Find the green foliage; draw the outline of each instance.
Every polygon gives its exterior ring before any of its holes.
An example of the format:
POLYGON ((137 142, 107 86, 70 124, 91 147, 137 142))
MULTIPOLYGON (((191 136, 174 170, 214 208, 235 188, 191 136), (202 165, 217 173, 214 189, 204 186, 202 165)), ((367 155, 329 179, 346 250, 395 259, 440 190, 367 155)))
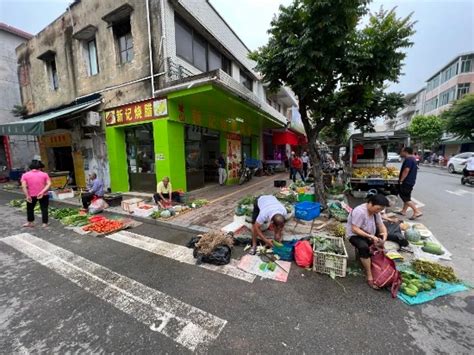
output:
POLYGON ((26 107, 21 105, 14 105, 12 110, 11 111, 12 114, 16 117, 23 117, 27 115, 28 113, 28 111, 26 107))
POLYGON ((423 144, 430 147, 434 144, 439 142, 443 134, 445 126, 443 121, 440 117, 432 115, 426 116, 418 115, 413 117, 410 123, 408 130, 412 136, 419 139, 423 144))
POLYGON ((474 139, 474 94, 470 94, 465 96, 460 100, 456 101, 450 109, 446 111, 442 114, 442 118, 446 120, 446 130, 457 135, 461 138, 474 139))
POLYGON ((371 128, 373 119, 381 116, 394 117, 398 109, 403 106, 403 97, 398 93, 385 93, 385 84, 389 81, 396 82, 400 74, 406 54, 404 50, 412 45, 410 38, 414 31, 410 16, 399 19, 393 11, 380 11, 371 15, 367 25, 362 26, 361 21, 368 11, 368 0, 345 0, 329 1, 307 0, 295 0, 288 6, 280 6, 279 14, 272 21, 267 45, 250 54, 250 58, 257 62, 257 68, 272 91, 283 85, 289 86, 298 97, 301 117, 310 145, 310 152, 317 181, 316 191, 319 196, 324 196, 322 176, 318 170, 320 159, 318 135, 324 128, 333 126, 333 133, 337 133, 351 123, 355 123, 356 127, 371 128))

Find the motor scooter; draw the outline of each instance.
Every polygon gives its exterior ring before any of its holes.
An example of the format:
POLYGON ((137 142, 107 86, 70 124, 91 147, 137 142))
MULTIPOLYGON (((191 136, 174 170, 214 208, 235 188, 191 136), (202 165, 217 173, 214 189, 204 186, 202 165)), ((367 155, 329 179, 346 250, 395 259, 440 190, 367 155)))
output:
MULTIPOLYGON (((474 185, 474 171, 467 171, 467 174, 461 178, 461 184, 464 185, 468 184, 473 185, 474 185)), ((465 170, 463 173, 466 172, 465 170)))

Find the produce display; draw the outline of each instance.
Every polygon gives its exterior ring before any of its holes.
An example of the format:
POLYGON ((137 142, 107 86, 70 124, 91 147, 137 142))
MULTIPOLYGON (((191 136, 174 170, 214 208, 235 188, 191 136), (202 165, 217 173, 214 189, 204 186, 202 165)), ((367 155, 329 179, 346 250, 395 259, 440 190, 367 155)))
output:
POLYGON ((50 207, 49 210, 50 217, 60 220, 66 217, 73 216, 79 214, 79 210, 74 208, 58 208, 50 207))
POLYGON ((412 266, 415 272, 428 276, 432 278, 446 282, 455 282, 459 281, 454 272, 453 268, 448 266, 444 266, 439 264, 428 261, 422 260, 417 259, 412 262, 412 266))
POLYGON ((313 245, 315 250, 321 252, 330 253, 340 255, 345 255, 344 249, 333 243, 329 239, 321 237, 313 237, 312 240, 313 245))
POLYGON ((386 180, 399 178, 399 171, 394 167, 364 167, 362 168, 357 168, 353 169, 352 173, 352 177, 357 178, 363 179, 370 178, 382 178, 386 180))
POLYGON ((85 231, 95 232, 99 234, 104 234, 109 233, 120 230, 124 227, 124 224, 120 221, 116 220, 112 220, 106 219, 105 218, 101 220, 90 224, 82 228, 85 231))
POLYGON ((338 238, 344 238, 346 234, 346 229, 343 223, 337 222, 331 226, 331 231, 334 236, 338 238))
POLYGON ((444 254, 444 250, 442 250, 441 245, 437 243, 425 241, 422 248, 423 251, 431 254, 438 255, 442 255, 444 254))
POLYGON ((208 204, 209 202, 208 200, 204 199, 197 199, 189 203, 189 207, 194 208, 199 208, 203 206, 208 204))
POLYGON ((88 224, 89 224, 89 216, 85 214, 76 214, 74 215, 66 216, 64 217, 60 220, 62 224, 69 226, 84 226, 88 224))
POLYGON ((422 279, 419 275, 403 271, 402 270, 401 275, 402 277, 401 292, 409 296, 414 297, 420 292, 426 291, 430 291, 432 289, 436 288, 435 280, 432 278, 422 279))

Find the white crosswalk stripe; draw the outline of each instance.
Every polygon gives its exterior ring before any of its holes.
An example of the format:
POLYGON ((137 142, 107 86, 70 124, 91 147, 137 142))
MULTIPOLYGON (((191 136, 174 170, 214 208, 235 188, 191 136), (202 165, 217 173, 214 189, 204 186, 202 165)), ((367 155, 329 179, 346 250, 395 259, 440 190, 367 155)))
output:
MULTIPOLYGON (((196 260, 193 256, 193 250, 189 248, 182 246, 166 242, 145 236, 125 231, 123 231, 106 236, 106 238, 144 250, 162 256, 187 264, 196 265, 196 260)), ((243 271, 237 267, 238 261, 232 259, 230 264, 220 266, 203 263, 197 266, 251 283, 255 280, 256 276, 243 271)))
POLYGON ((27 233, 23 233, 1 239, 2 242, 21 252, 37 262, 59 274, 100 299, 109 303, 118 309, 148 326, 151 330, 162 334, 192 351, 203 349, 217 338, 225 326, 227 321, 183 302, 171 296, 133 280, 57 246, 27 233))

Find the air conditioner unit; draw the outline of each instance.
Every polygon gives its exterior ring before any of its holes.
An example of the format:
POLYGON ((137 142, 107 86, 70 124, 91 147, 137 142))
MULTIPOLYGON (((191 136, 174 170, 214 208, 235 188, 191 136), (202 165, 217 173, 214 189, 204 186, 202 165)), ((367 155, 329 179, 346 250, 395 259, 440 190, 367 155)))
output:
POLYGON ((83 126, 86 127, 99 127, 101 124, 101 117, 99 113, 94 111, 90 111, 86 113, 86 117, 83 120, 83 126))

